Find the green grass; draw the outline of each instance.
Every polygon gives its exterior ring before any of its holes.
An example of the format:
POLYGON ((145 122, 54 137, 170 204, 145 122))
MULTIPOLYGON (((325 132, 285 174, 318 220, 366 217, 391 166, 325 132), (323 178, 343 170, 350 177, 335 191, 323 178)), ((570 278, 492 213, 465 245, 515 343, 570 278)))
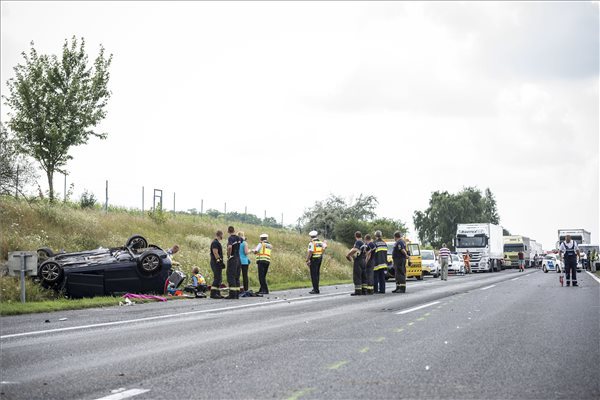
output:
POLYGON ((118 305, 120 301, 125 301, 121 298, 113 297, 95 297, 97 298, 75 299, 67 299, 65 298, 22 303, 13 301, 0 303, 0 315, 5 316, 11 315, 26 314, 80 309, 118 305))
MULTIPOLYGON (((232 223, 223 219, 206 216, 167 213, 164 222, 144 215, 138 210, 110 208, 108 214, 99 209, 81 209, 74 203, 61 203, 51 204, 44 202, 29 203, 5 196, 0 196, 0 264, 5 263, 10 251, 33 250, 42 247, 48 247, 57 251, 63 249, 69 252, 96 248, 100 246, 109 247, 121 246, 133 234, 141 234, 154 244, 167 248, 177 243, 182 249, 173 259, 181 264, 181 268, 189 277, 193 266, 197 266, 210 284, 212 277, 209 264, 209 247, 216 230, 226 231, 228 225, 233 224, 237 231, 244 231, 250 247, 256 246, 260 233, 268 233, 274 249, 267 279, 271 290, 310 287, 310 274, 305 262, 306 250, 309 240, 308 236, 288 229, 278 229, 239 223, 232 223)), ((344 245, 330 241, 321 269, 322 284, 348 283, 352 278, 352 266, 344 257, 348 249, 344 245)), ((18 281, 3 276, 0 280, 0 286, 5 289, 0 294, 0 308, 19 301, 18 281)), ((60 301, 52 291, 47 291, 28 281, 28 302, 50 303, 60 301)), ((256 291, 259 287, 255 259, 252 255, 249 273, 250 287, 256 291)), ((83 308, 85 301, 63 300, 68 304, 82 304, 76 308, 83 308)), ((107 305, 99 303, 88 307, 107 305)))

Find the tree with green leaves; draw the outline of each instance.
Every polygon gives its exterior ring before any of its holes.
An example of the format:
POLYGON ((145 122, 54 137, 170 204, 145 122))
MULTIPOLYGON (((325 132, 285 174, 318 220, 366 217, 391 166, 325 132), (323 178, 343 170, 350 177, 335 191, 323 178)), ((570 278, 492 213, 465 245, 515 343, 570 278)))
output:
POLYGON ((4 124, 0 123, 0 195, 19 195, 24 196, 25 188, 36 182, 37 174, 30 160, 18 153, 18 143, 17 139, 10 135, 4 124))
POLYGON ((499 224, 500 220, 497 210, 496 201, 490 189, 486 188, 484 196, 478 188, 468 187, 456 194, 451 194, 446 191, 442 192, 437 191, 432 193, 429 203, 429 207, 423 211, 414 211, 413 221, 421 242, 430 244, 435 247, 440 247, 443 243, 452 244, 458 223, 488 223, 499 224))
POLYGON ((340 221, 347 220, 368 221, 375 217, 375 209, 378 203, 376 196, 360 194, 355 200, 348 203, 342 197, 335 195, 331 195, 323 201, 317 201, 314 206, 305 211, 299 220, 299 224, 303 230, 308 231, 315 229, 322 235, 327 238, 336 239, 335 226, 340 221))
POLYGON ((64 168, 72 156, 68 155, 71 147, 86 144, 91 136, 105 139, 108 134, 97 132, 94 128, 106 117, 106 106, 111 94, 108 88, 109 72, 112 56, 105 57, 102 45, 92 65, 89 65, 83 37, 80 42, 74 36, 71 41, 65 40, 61 56, 38 54, 32 41, 29 54, 23 52, 24 63, 14 67, 15 76, 7 81, 9 96, 3 96, 5 105, 10 108, 8 126, 17 137, 19 151, 34 158, 45 172, 48 182, 50 199, 54 200, 53 176, 55 172, 66 173, 64 168))

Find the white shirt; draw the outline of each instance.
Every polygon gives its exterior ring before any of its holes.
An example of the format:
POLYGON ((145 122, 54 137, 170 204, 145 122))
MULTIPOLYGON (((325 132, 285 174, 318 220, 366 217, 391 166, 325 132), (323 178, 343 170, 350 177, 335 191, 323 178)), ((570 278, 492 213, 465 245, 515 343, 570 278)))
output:
POLYGON ((576 242, 575 241, 571 241, 569 246, 566 242, 562 242, 560 245, 560 252, 566 252, 567 249, 572 250, 570 249, 578 250, 578 246, 576 242))

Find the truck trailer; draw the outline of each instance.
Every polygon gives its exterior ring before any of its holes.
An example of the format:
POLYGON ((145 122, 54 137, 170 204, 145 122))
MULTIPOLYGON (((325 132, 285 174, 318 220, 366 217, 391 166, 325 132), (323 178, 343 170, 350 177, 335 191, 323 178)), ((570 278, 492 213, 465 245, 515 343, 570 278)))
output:
POLYGON ((455 241, 456 252, 462 257, 467 250, 469 251, 471 263, 471 271, 478 272, 485 271, 489 272, 500 271, 503 265, 502 261, 503 257, 503 231, 501 226, 488 223, 470 223, 468 224, 458 224, 455 241))

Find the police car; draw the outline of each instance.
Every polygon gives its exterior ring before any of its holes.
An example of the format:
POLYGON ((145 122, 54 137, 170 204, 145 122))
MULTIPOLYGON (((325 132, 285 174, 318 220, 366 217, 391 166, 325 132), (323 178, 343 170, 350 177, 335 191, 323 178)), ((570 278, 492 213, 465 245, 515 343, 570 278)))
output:
POLYGON ((542 263, 542 270, 546 273, 550 271, 554 271, 558 273, 560 273, 563 269, 562 261, 560 260, 556 254, 548 254, 544 256, 542 263))

